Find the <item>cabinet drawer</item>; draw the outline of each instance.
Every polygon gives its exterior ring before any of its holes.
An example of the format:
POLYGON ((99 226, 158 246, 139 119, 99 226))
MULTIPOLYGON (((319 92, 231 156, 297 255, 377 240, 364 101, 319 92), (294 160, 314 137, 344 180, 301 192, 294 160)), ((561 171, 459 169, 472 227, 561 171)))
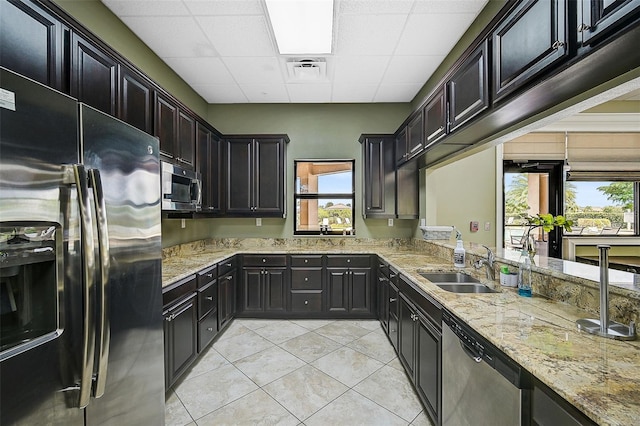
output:
POLYGON ((286 255, 243 255, 243 266, 286 266, 286 255))
POLYGON ((218 327, 217 311, 215 309, 198 322, 198 352, 201 352, 213 339, 216 336, 218 327))
POLYGON ((322 267, 322 255, 296 256, 291 256, 291 267, 322 267))
POLYGON ((198 294, 198 306, 199 318, 201 318, 208 313, 217 306, 217 283, 213 282, 207 287, 199 289, 198 294))
POLYGON ((371 260, 371 256, 367 255, 327 255, 327 267, 370 267, 371 260))
POLYGON ((226 274, 230 271, 235 269, 236 267, 236 257, 232 257, 222 261, 217 264, 218 276, 222 276, 226 274))
POLYGON ((191 275, 164 288, 163 289, 163 306, 165 307, 169 304, 196 290, 196 275, 191 275))
POLYGON ((317 290, 322 290, 322 268, 308 268, 303 269, 291 269, 291 289, 306 290, 310 289, 317 290))
POLYGON ((198 288, 204 287, 209 284, 213 282, 217 277, 217 267, 218 266, 214 265, 199 272, 198 271, 197 278, 197 284, 198 288))
POLYGON ((322 291, 310 292, 297 292, 293 291, 291 294, 291 308, 293 312, 322 312, 322 291))

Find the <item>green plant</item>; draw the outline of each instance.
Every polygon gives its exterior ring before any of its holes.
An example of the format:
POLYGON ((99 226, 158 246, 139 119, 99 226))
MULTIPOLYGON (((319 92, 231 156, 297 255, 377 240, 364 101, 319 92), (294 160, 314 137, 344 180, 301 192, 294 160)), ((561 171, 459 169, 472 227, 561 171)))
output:
POLYGON ((529 228, 528 233, 535 228, 542 227, 545 232, 550 232, 555 226, 564 228, 567 232, 571 232, 571 226, 573 225, 573 221, 567 219, 561 215, 554 216, 551 214, 538 214, 534 216, 528 215, 524 217, 526 224, 529 228))

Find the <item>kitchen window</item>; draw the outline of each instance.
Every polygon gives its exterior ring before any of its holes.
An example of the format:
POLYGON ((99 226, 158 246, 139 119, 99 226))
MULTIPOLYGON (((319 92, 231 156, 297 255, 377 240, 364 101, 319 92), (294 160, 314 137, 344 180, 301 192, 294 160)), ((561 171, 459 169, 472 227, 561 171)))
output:
POLYGON ((294 230, 294 235, 355 235, 354 213, 355 203, 355 179, 354 174, 355 160, 294 160, 295 173, 294 192, 295 219, 294 230))

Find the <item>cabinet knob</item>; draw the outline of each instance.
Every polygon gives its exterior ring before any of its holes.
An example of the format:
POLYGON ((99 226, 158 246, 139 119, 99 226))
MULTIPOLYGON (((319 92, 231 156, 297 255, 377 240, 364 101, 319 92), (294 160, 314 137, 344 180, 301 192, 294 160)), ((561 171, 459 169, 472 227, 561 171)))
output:
POLYGON ((555 41, 552 45, 552 49, 558 49, 565 46, 565 42, 561 41, 557 40, 559 41, 555 41))
POLYGON ((165 321, 170 322, 174 319, 173 315, 168 315, 170 316, 165 317, 165 321))
POLYGON ((262 261, 264 263, 266 263, 266 258, 263 258, 262 261))
POLYGON ((306 305, 308 305, 308 300, 305 300, 304 303, 306 305))
POLYGON ((351 259, 347 259, 347 263, 350 263, 351 261, 351 259))
POLYGON ((230 281, 231 280, 233 279, 232 276, 227 276, 226 279, 230 281))
POLYGON ((308 277, 305 277, 304 281, 306 281, 304 282, 308 281, 308 277))
POLYGON ((206 300, 211 301, 213 300, 213 296, 209 296, 205 297, 206 300))
POLYGON ((306 259, 305 258, 304 263, 308 263, 308 259, 306 259))
POLYGON ((579 31, 577 32, 583 32, 588 30, 591 29, 591 26, 585 23, 583 23, 579 25, 577 30, 579 31))
POLYGON ((207 327, 207 331, 212 332, 214 331, 212 327, 207 327))
POLYGON ((226 263, 227 268, 228 267, 232 267, 232 263, 226 263))
POLYGON ((395 302, 396 300, 397 302, 397 298, 390 298, 389 301, 391 303, 395 302))
POLYGON ((384 282, 386 280, 382 277, 378 277, 378 278, 380 282, 384 282))

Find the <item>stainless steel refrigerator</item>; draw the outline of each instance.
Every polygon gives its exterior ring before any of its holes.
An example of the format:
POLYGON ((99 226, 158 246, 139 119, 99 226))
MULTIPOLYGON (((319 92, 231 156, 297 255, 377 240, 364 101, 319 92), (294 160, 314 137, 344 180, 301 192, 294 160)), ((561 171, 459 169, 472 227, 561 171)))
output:
POLYGON ((157 139, 113 118, 77 102, 73 99, 0 67, 0 424, 97 425, 164 425, 164 384, 161 277, 160 174, 157 139))

